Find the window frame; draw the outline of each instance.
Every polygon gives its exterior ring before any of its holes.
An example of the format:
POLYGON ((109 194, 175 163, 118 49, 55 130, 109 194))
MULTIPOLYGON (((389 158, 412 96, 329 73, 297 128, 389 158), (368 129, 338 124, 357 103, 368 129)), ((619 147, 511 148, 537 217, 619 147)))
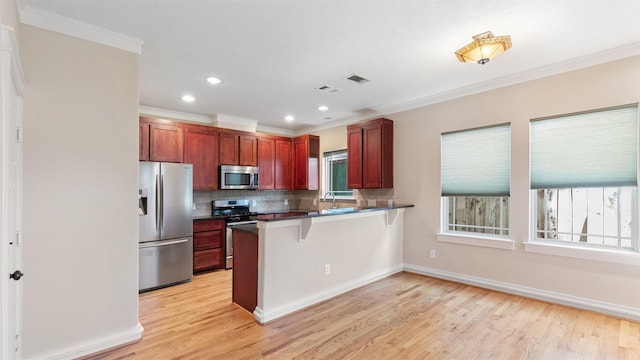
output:
MULTIPOLYGON (((515 250, 515 241, 511 240, 511 235, 502 235, 460 231, 449 230, 448 216, 449 196, 440 196, 440 232, 436 233, 437 241, 442 242, 468 245, 484 247, 507 250, 515 250)), ((509 218, 511 211, 511 199, 509 195, 508 200, 508 206, 509 218)), ((511 231, 511 226, 509 226, 509 234, 511 231)))
MULTIPOLYGON (((526 252, 580 259, 636 266, 640 263, 640 242, 638 237, 640 222, 639 196, 640 192, 638 184, 634 186, 619 184, 618 187, 633 186, 632 203, 631 207, 632 215, 631 247, 621 247, 581 242, 547 239, 538 237, 537 220, 537 191, 548 188, 536 186, 532 188, 530 174, 529 197, 529 226, 528 239, 523 242, 524 251, 526 252)), ((638 107, 639 103, 598 109, 570 114, 554 116, 529 120, 529 137, 530 143, 532 134, 531 125, 534 121, 551 119, 584 114, 590 114, 619 108, 638 107)), ((615 187, 614 184, 600 185, 595 184, 588 188, 615 187)), ((636 137, 636 142, 640 142, 638 131, 640 123, 637 123, 635 131, 636 137)), ((532 152, 529 148, 529 169, 531 175, 531 158, 532 152)), ((640 154, 636 145, 635 146, 637 164, 640 154)), ((575 187, 567 187, 573 189, 580 187, 577 183, 575 187)), ((620 214, 618 213, 618 221, 620 221, 620 214)))
MULTIPOLYGON (((333 192, 331 183, 331 179, 330 162, 336 160, 343 160, 348 161, 347 154, 347 149, 340 149, 342 150, 327 151, 323 153, 322 168, 322 184, 323 194, 326 194, 328 192, 333 192)), ((334 193, 336 200, 355 200, 355 193, 353 189, 347 189, 351 191, 351 195, 338 195, 334 193)))
POLYGON ((635 211, 634 219, 636 225, 632 231, 632 241, 635 241, 635 250, 623 248, 603 247, 590 245, 588 246, 582 243, 576 244, 563 241, 556 241, 545 239, 539 239, 536 235, 537 230, 536 225, 537 219, 536 208, 537 198, 536 189, 529 189, 530 216, 529 221, 529 238, 523 242, 524 252, 566 257, 571 258, 637 266, 640 262, 640 253, 638 250, 638 224, 640 224, 640 219, 638 205, 638 195, 640 192, 636 187, 636 195, 633 199, 635 211))

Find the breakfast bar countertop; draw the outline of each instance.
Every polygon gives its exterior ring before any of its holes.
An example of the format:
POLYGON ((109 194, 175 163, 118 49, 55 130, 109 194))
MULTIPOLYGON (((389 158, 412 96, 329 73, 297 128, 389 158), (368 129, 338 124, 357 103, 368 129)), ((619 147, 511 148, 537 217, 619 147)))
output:
POLYGON ((393 210, 395 209, 415 207, 413 204, 393 204, 395 205, 381 207, 377 206, 367 207, 350 207, 319 210, 290 210, 279 212, 273 212, 255 215, 250 217, 255 220, 268 222, 275 221, 299 219, 314 217, 330 216, 377 211, 393 210))

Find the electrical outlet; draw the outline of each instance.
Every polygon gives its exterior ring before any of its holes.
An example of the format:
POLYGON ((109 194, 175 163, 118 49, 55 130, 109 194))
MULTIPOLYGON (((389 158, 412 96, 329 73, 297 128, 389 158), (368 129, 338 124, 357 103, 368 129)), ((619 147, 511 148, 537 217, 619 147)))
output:
POLYGON ((315 197, 313 200, 313 205, 317 205, 317 200, 315 197))
POLYGON ((376 205, 376 200, 372 199, 371 199, 366 202, 368 202, 368 206, 371 207, 377 206, 376 205))
POLYGON ((257 206, 257 201, 255 200, 252 201, 252 206, 257 206))
POLYGON ((434 249, 430 249, 429 252, 429 257, 433 259, 437 258, 436 257, 436 250, 434 249))
POLYGON ((330 264, 325 264, 324 269, 325 275, 330 275, 331 269, 331 268, 330 264))
POLYGON ((284 201, 284 205, 288 205, 288 199, 285 198, 284 201))

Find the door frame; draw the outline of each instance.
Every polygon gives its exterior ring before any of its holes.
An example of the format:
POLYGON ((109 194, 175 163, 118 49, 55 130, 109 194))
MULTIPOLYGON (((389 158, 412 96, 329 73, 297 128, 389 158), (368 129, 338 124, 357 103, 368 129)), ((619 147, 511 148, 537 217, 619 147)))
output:
POLYGON ((2 75, 0 79, 0 111, 1 115, 0 124, 0 220, 1 237, 0 252, 0 348, 0 359, 22 359, 22 281, 18 282, 9 279, 7 275, 18 269, 22 271, 22 258, 23 190, 23 147, 22 143, 23 121, 23 92, 25 83, 14 29, 1 24, 0 44, 0 70, 2 75), (6 105, 10 102, 15 102, 15 113, 11 112, 6 105), (15 166, 10 163, 10 154, 15 154, 15 166), (12 183, 15 187, 15 196, 10 196, 12 183), (7 91, 11 86, 14 91, 7 91))

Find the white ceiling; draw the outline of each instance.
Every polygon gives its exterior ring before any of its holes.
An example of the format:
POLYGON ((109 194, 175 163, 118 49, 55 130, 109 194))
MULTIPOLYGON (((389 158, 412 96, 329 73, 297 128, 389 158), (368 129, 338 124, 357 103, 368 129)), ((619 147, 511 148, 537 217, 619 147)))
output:
POLYGON ((206 119, 217 114, 256 120, 259 127, 274 127, 294 132, 370 117, 511 83, 640 53, 640 0, 493 1, 462 0, 418 1, 295 0, 175 1, 146 0, 18 0, 22 21, 37 16, 54 18, 56 14, 144 41, 139 61, 140 104, 145 107, 174 111, 206 119), (470 42, 472 36, 489 30, 498 35, 511 35, 513 48, 485 65, 459 63, 453 52, 470 42), (372 80, 363 85, 345 79, 354 73, 372 80), (327 84, 343 90, 334 94, 323 93, 315 88, 327 84), (206 76, 217 76, 225 82, 215 87, 205 83, 206 76), (179 98, 188 92, 197 99, 194 103, 185 103, 179 98), (283 118, 288 114, 295 116, 295 121, 288 123, 283 118), (328 112, 317 111, 319 105, 329 106, 328 112))

